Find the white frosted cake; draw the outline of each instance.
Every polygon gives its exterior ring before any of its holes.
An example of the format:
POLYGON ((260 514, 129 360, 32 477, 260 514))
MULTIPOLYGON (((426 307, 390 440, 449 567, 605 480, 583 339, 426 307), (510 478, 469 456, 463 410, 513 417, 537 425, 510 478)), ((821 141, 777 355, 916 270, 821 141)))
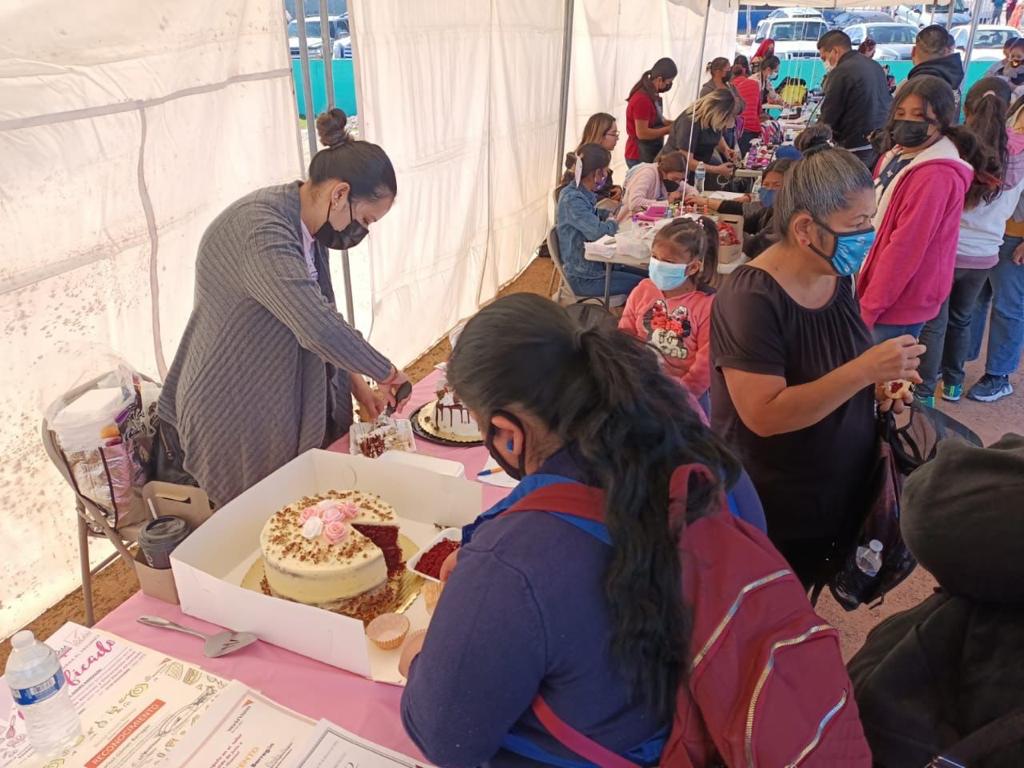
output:
POLYGON ((304 498, 274 513, 266 523, 260 536, 267 588, 274 595, 295 601, 339 611, 359 618, 370 617, 393 598, 388 576, 401 575, 404 565, 394 510, 374 494, 357 491, 330 491, 324 494, 304 498))
POLYGON ((434 408, 434 424, 436 428, 442 435, 446 433, 463 439, 476 440, 481 439, 481 434, 477 423, 468 409, 450 386, 444 382, 437 391, 437 398, 434 408))

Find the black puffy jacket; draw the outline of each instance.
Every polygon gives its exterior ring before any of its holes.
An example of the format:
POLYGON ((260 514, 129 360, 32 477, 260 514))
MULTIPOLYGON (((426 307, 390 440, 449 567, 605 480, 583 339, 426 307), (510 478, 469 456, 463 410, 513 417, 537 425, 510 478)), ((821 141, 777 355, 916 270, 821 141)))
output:
POLYGON ((848 51, 826 77, 824 99, 821 108, 821 121, 831 127, 836 145, 849 149, 858 149, 869 145, 868 136, 886 123, 892 100, 885 72, 879 64, 855 51, 848 51))

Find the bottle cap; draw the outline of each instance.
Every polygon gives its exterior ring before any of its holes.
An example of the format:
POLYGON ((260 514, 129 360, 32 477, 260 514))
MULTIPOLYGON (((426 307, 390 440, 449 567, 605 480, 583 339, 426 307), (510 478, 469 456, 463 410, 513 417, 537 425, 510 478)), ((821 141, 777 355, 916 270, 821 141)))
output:
POLYGON ((881 552, 883 549, 883 545, 878 539, 874 539, 870 541, 869 546, 870 549, 876 552, 881 552))
POLYGON ((11 642, 14 649, 21 649, 30 646, 35 642, 34 634, 28 630, 22 630, 13 635, 11 642))

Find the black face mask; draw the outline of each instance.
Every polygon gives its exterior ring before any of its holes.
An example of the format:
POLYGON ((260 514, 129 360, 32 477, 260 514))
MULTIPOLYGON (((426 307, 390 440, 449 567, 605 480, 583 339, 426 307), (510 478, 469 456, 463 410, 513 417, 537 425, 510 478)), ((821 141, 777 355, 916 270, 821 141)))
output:
POLYGON ((733 75, 731 71, 727 71, 722 77, 723 84, 728 84, 732 79, 733 75))
POLYGON ((322 227, 318 229, 314 236, 319 243, 327 248, 338 250, 345 250, 355 247, 367 236, 369 230, 363 224, 355 219, 352 204, 351 197, 349 198, 350 222, 342 231, 337 230, 331 225, 328 211, 328 217, 322 227))
POLYGON ((513 466, 495 449, 494 442, 496 438, 497 428, 492 422, 488 427, 484 442, 490 456, 510 477, 516 480, 520 480, 526 475, 525 460, 526 449, 525 442, 525 430, 520 420, 512 414, 499 410, 492 415, 506 418, 519 428, 523 435, 524 444, 522 453, 520 454, 518 466, 513 466))
POLYGON ((894 120, 891 129, 892 138, 895 143, 906 148, 915 148, 925 143, 929 139, 928 132, 930 123, 926 121, 894 120))

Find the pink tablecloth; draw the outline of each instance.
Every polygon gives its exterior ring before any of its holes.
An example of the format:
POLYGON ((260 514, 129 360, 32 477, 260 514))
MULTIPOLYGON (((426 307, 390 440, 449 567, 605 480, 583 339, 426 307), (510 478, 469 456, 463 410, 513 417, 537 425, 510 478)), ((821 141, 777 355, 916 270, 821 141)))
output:
MULTIPOLYGON (((324 718, 384 746, 415 757, 421 754, 408 738, 402 726, 399 711, 401 688, 373 682, 260 641, 233 655, 209 660, 202 655, 202 642, 182 634, 151 628, 136 622, 137 617, 146 614, 159 615, 205 632, 217 632, 221 628, 182 614, 177 607, 138 593, 97 623, 100 628, 152 649, 195 663, 224 678, 239 680, 284 705, 315 719, 324 718)), ((420 453, 464 463, 467 478, 475 478, 488 459, 483 447, 459 448, 440 446, 417 437, 417 446, 420 453)), ((440 374, 434 373, 416 386, 405 415, 434 398, 434 387, 440 374)), ((484 485, 484 509, 507 495, 507 489, 484 485)), ((347 437, 332 446, 331 450, 348 451, 348 442, 347 437)))

